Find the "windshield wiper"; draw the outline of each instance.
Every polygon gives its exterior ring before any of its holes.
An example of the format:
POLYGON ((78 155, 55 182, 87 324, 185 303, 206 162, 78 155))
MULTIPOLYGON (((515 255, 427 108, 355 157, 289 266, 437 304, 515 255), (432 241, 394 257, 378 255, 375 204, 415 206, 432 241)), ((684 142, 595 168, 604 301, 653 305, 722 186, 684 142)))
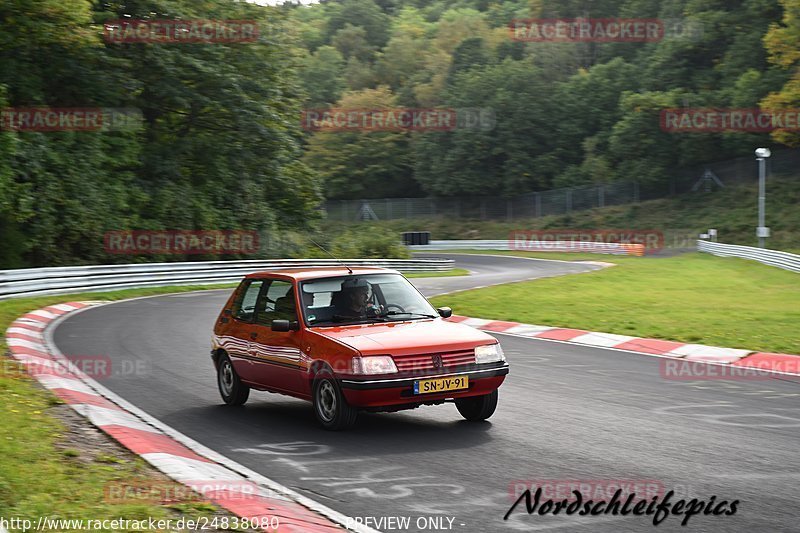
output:
POLYGON ((334 323, 351 322, 357 323, 365 321, 370 321, 387 322, 386 318, 382 316, 367 317, 349 316, 334 314, 329 321, 334 323))
POLYGON ((420 317, 433 319, 437 316, 428 314, 412 312, 390 311, 379 316, 383 317, 389 316, 406 315, 414 315, 420 317))

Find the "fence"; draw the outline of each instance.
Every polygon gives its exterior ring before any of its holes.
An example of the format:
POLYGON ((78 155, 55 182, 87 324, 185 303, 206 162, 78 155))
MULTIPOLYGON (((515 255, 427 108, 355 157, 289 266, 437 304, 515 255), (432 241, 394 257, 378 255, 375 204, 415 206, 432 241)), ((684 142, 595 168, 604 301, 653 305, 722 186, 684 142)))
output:
MULTIPOLYGON (((102 291, 131 288, 179 285, 205 285, 237 282, 245 275, 252 272, 284 268, 322 266, 341 267, 341 263, 333 260, 259 260, 223 261, 78 266, 74 267, 54 267, 8 270, 0 271, 0 300, 17 297, 89 291, 102 291)), ((445 271, 453 268, 454 260, 430 258, 426 259, 349 259, 343 260, 348 266, 377 266, 410 272, 429 271, 445 271)))
POLYGON ((800 272, 800 256, 786 252, 758 248, 738 245, 732 245, 707 241, 698 239, 697 244, 699 251, 725 257, 736 257, 758 261, 764 264, 777 267, 795 272, 800 272))
MULTIPOLYGON (((467 218, 486 220, 505 220, 528 219, 551 215, 562 215, 593 208, 630 204, 641 201, 668 197, 675 194, 711 190, 717 187, 740 183, 755 182, 757 175, 756 162, 753 155, 739 158, 675 170, 671 181, 653 184, 641 184, 634 182, 621 182, 527 193, 508 198, 492 197, 412 198, 394 198, 327 201, 324 206, 329 220, 347 221, 386 220, 431 217, 467 218)), ((772 173, 794 173, 800 165, 800 150, 787 150, 774 151, 772 158, 768 158, 768 171, 772 173)))
POLYGON ((460 218, 514 220, 561 214, 598 207, 626 204, 638 201, 639 188, 638 184, 625 182, 606 185, 560 189, 522 194, 512 198, 486 197, 420 198, 394 198, 363 200, 343 200, 326 202, 325 207, 328 219, 345 221, 366 220, 387 220, 438 216, 460 218))

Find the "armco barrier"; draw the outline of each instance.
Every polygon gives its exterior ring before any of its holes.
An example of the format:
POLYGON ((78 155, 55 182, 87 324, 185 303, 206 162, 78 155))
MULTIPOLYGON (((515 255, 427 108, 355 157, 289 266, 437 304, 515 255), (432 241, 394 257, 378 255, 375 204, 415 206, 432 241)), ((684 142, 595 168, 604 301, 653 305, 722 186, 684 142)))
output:
MULTIPOLYGON (((158 263, 32 268, 0 271, 0 300, 17 297, 149 287, 176 285, 205 285, 235 282, 251 272, 284 268, 322 266, 340 267, 341 263, 334 260, 304 259, 285 259, 281 260, 256 260, 158 263)), ((350 266, 376 266, 409 272, 432 271, 445 271, 453 268, 454 260, 431 258, 427 259, 345 259, 341 261, 350 266)))
POLYGON ((800 255, 780 251, 737 245, 733 245, 707 241, 703 240, 697 240, 698 251, 709 253, 719 256, 730 257, 736 257, 753 260, 769 265, 796 272, 800 272, 800 255))
POLYGON ((502 240, 433 240, 427 245, 413 245, 407 247, 414 251, 457 250, 482 250, 515 251, 568 252, 580 252, 623 255, 631 255, 640 256, 644 255, 645 247, 641 244, 590 242, 564 241, 518 241, 506 239, 502 240))

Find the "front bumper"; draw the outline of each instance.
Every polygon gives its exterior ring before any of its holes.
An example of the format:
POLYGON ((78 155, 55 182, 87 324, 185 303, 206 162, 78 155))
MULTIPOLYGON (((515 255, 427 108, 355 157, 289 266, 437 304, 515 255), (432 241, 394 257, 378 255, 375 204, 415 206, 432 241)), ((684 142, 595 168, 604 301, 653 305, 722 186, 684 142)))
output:
POLYGON ((349 404, 356 407, 378 407, 408 404, 421 404, 465 397, 489 394, 501 385, 509 371, 509 367, 506 362, 501 365, 485 368, 453 371, 409 377, 391 378, 366 377, 362 379, 350 377, 340 379, 339 381, 346 399, 349 404), (413 387, 415 381, 421 379, 453 377, 451 376, 469 376, 469 388, 462 390, 430 394, 414 394, 413 387))

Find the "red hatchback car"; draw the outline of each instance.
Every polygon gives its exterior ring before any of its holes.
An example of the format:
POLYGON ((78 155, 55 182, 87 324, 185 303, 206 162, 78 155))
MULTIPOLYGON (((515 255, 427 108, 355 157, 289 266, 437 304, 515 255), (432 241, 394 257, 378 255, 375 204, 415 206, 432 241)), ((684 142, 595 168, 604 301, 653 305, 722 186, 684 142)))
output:
POLYGON ((241 405, 248 399, 250 388, 285 394, 312 401, 316 417, 327 430, 346 429, 354 424, 359 410, 394 411, 453 401, 464 418, 473 421, 488 419, 496 409, 498 389, 508 372, 508 365, 497 339, 470 327, 444 320, 452 314, 449 308, 434 309, 409 281, 397 271, 380 268, 323 268, 289 269, 249 274, 232 294, 215 324, 211 353, 222 398, 229 405, 241 405))

